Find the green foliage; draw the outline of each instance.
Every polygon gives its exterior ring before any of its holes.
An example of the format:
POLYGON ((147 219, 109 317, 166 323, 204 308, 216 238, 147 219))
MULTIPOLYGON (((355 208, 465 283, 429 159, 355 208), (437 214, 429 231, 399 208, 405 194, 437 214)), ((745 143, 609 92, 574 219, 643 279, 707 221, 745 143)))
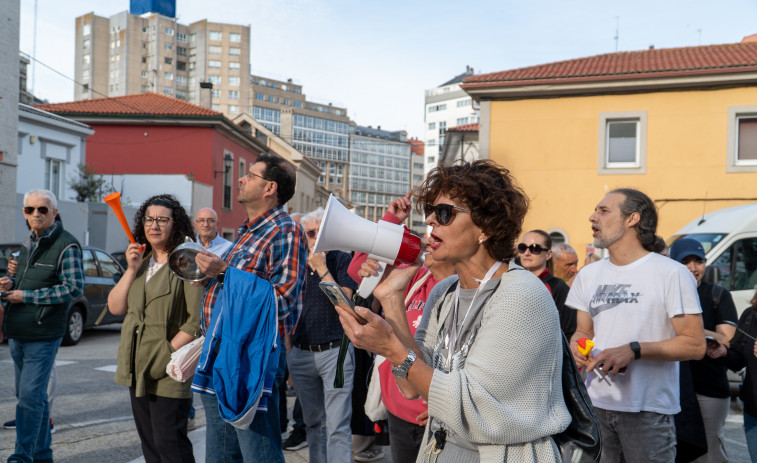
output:
POLYGON ((111 186, 106 186, 106 181, 102 175, 98 175, 88 164, 79 164, 78 167, 79 172, 78 177, 72 178, 69 182, 69 186, 76 192, 77 196, 76 200, 79 202, 97 202, 105 195, 113 191, 111 186))

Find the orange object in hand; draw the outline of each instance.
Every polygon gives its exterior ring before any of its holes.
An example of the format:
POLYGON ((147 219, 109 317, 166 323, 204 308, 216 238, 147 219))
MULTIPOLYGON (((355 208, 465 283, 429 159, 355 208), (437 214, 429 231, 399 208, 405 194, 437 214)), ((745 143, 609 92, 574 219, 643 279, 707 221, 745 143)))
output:
POLYGON ((577 341, 577 345, 579 352, 583 355, 588 358, 588 356, 595 344, 592 340, 587 338, 583 337, 577 341))

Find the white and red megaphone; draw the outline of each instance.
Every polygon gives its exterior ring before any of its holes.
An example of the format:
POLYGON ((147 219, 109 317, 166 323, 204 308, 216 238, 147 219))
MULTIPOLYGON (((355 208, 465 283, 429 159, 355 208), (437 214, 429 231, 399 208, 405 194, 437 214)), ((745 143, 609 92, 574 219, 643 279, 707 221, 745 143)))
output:
POLYGON ((421 251, 421 239, 402 225, 394 224, 381 220, 373 222, 353 214, 331 194, 326 207, 313 252, 323 252, 332 250, 353 251, 365 253, 371 258, 378 260, 381 264, 378 274, 370 277, 364 278, 358 290, 358 295, 367 298, 379 283, 387 264, 396 265, 403 263, 412 263, 417 259, 421 251))

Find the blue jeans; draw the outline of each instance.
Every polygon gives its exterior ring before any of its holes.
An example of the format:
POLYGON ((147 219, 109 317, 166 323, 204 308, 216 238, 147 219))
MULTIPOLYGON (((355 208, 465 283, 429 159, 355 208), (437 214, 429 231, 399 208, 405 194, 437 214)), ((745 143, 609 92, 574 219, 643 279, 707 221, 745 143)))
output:
POLYGON ((669 463, 675 461, 676 451, 676 435, 673 415, 669 415, 643 411, 639 412, 621 412, 595 408, 600 425, 602 442, 601 463, 618 463, 622 462, 637 463, 669 463))
POLYGON ((242 429, 236 428, 222 420, 218 411, 218 402, 215 396, 200 394, 206 417, 206 463, 238 463, 259 461, 277 463, 284 463, 278 409, 278 389, 283 381, 286 364, 284 350, 279 344, 276 352, 271 354, 279 356, 279 368, 277 372, 271 396, 268 401, 268 413, 256 413, 252 423, 248 429, 242 429))
POLYGON ((744 427, 746 439, 748 450, 752 463, 757 463, 757 418, 754 417, 744 412, 744 427))
POLYGON ((10 338, 9 343, 11 356, 14 362, 16 395, 18 402, 16 409, 16 438, 15 453, 9 457, 8 462, 52 462, 50 423, 47 389, 56 354, 62 338, 43 341, 23 341, 10 338))
POLYGON ((334 381, 339 348, 334 348, 321 352, 312 352, 294 347, 289 354, 289 369, 297 395, 302 406, 304 420, 307 427, 307 438, 309 449, 309 459, 310 463, 352 462, 352 441, 350 423, 352 412, 352 392, 354 372, 354 351, 352 345, 344 363, 344 388, 334 388, 334 381))

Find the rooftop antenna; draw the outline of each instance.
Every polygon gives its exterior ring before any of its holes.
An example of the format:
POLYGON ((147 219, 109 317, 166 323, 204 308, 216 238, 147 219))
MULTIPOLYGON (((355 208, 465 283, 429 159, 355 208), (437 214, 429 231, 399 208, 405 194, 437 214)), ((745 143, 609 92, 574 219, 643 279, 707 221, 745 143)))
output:
POLYGON ((698 30, 697 28, 698 38, 698 45, 701 46, 702 42, 701 40, 702 36, 702 30, 700 27, 698 30))
POLYGON ((31 94, 34 95, 35 93, 36 65, 36 55, 37 33, 37 11, 38 1, 36 0, 34 2, 34 11, 33 34, 33 39, 32 58, 33 56, 32 65, 32 71, 31 94))
POLYGON ((706 206, 707 198, 707 192, 705 192, 705 194, 703 206, 703 210, 702 217, 698 223, 697 222, 697 226, 699 226, 706 222, 705 215, 706 206))
POLYGON ((616 16, 616 30, 614 38, 615 42, 615 52, 618 52, 619 40, 619 16, 616 16))

